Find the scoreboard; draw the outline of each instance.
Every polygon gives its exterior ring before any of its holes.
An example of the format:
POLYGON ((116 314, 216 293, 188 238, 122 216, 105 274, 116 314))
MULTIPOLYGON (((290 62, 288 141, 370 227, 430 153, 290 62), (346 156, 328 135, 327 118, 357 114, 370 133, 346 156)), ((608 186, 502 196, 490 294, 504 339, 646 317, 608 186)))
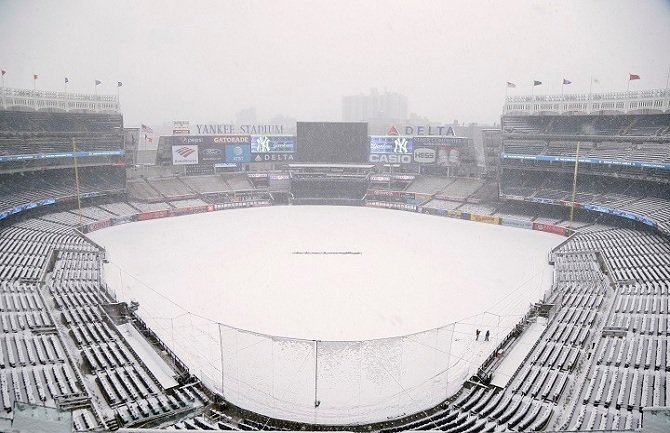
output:
POLYGON ((367 163, 369 150, 368 124, 363 122, 298 122, 297 127, 296 158, 297 162, 312 163, 367 163))

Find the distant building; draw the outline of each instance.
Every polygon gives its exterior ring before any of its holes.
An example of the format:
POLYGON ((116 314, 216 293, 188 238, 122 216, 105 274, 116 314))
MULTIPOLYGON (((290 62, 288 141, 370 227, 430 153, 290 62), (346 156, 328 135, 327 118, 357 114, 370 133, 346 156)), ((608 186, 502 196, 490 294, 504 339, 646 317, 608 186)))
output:
POLYGON ((252 107, 251 108, 247 108, 240 111, 236 113, 236 120, 237 124, 257 124, 257 117, 256 108, 252 107))
POLYGON ((389 92, 379 93, 378 89, 371 89, 369 94, 362 94, 343 97, 342 108, 342 120, 346 122, 351 121, 364 121, 387 120, 396 121, 407 120, 408 116, 408 97, 399 93, 389 92))

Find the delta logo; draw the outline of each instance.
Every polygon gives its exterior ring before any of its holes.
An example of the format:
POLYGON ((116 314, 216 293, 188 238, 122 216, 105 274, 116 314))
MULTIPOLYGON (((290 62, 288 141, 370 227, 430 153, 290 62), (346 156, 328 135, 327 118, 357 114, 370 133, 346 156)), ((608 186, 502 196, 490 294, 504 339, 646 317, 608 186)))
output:
POLYGON ((182 158, 186 158, 192 154, 195 153, 195 150, 191 148, 187 147, 182 147, 178 149, 177 148, 176 153, 179 154, 182 158))

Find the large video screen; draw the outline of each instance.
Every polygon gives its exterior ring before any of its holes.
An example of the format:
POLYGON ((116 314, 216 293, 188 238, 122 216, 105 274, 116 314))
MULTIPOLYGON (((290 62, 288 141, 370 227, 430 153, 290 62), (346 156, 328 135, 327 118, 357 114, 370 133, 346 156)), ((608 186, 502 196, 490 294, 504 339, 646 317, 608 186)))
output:
POLYGON ((297 161, 309 163, 368 163, 368 124, 361 122, 297 122, 297 161))

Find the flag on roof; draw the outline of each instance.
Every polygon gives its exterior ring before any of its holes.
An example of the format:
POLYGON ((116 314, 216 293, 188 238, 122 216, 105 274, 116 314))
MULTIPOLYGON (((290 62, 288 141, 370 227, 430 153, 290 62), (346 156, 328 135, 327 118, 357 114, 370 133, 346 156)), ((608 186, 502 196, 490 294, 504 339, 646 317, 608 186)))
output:
POLYGON ((640 78, 640 76, 636 74, 629 74, 629 81, 634 80, 639 80, 640 78))
POLYGON ((37 80, 38 79, 38 75, 36 74, 34 74, 33 77, 34 80, 37 80))
POLYGON ((68 77, 64 77, 64 82, 67 84, 69 81, 68 77))
POLYGON ((516 88, 516 84, 515 84, 511 82, 507 81, 506 84, 507 88, 516 88))
POLYGON ((2 76, 3 76, 7 73, 6 72, 4 69, 0 71, 2 76))
POLYGON ((543 85, 542 84, 542 82, 540 81, 534 80, 533 82, 533 86, 543 85))
POLYGON ((152 128, 144 124, 141 124, 142 131, 153 134, 152 133, 154 132, 152 128))
POLYGON ((563 79, 563 85, 568 85, 572 83, 571 81, 564 78, 563 79))
POLYGON ((123 83, 120 81, 117 82, 117 87, 122 87, 123 83))
POLYGON ((95 84, 96 86, 101 84, 101 81, 99 80, 95 80, 95 84))

